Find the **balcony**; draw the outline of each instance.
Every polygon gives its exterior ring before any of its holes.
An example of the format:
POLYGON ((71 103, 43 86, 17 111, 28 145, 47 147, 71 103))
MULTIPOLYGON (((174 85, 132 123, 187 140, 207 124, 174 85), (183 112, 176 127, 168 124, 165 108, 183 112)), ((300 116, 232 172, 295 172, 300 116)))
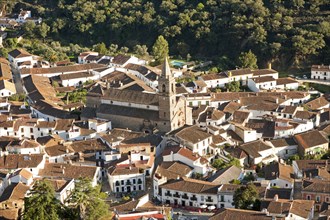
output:
POLYGON ((169 192, 167 192, 166 191, 165 196, 171 196, 173 195, 169 192))
POLYGON ((195 201, 197 201, 197 197, 193 196, 194 197, 190 197, 190 200, 195 201))
POLYGON ((205 200, 207 201, 205 202, 213 202, 213 199, 209 198, 205 200))
POLYGON ((173 197, 180 198, 180 195, 178 194, 173 194, 173 197))
POLYGON ((184 199, 188 199, 190 198, 186 195, 182 195, 182 198, 184 199))

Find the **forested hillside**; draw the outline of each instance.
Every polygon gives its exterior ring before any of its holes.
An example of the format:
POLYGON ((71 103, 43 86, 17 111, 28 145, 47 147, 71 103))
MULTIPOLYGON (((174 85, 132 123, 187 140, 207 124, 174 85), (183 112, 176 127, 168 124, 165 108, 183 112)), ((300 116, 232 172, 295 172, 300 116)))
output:
POLYGON ((135 45, 148 45, 149 49, 159 35, 163 35, 170 44, 170 55, 179 55, 185 58, 188 54, 196 58, 208 58, 217 61, 222 68, 235 67, 234 62, 241 52, 250 50, 257 55, 259 66, 265 66, 269 62, 275 63, 278 68, 284 69, 292 66, 307 65, 312 62, 330 64, 330 0, 324 0, 91 0, 20 0, 15 6, 15 12, 21 8, 30 8, 36 14, 44 18, 50 29, 47 37, 65 44, 72 43, 88 46, 103 42, 108 46, 115 44, 127 47, 132 50, 135 45))

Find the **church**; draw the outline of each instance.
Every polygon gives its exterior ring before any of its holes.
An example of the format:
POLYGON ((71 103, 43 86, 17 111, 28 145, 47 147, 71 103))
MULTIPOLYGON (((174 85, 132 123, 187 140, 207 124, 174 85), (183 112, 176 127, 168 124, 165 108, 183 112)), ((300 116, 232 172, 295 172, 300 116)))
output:
POLYGON ((180 128, 186 124, 191 125, 192 123, 192 109, 186 105, 186 100, 181 96, 176 96, 176 83, 170 68, 167 57, 162 67, 161 75, 158 78, 158 93, 147 93, 140 91, 126 90, 122 90, 114 88, 104 88, 99 85, 94 87, 87 93, 87 106, 96 109, 96 118, 111 120, 113 127, 126 128, 137 131, 142 131, 150 133, 160 132, 165 133, 180 128))

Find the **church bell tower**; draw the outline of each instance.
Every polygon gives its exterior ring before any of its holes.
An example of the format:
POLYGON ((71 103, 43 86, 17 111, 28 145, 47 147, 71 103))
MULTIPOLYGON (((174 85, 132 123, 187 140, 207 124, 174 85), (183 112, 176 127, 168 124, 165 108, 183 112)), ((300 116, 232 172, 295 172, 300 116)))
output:
POLYGON ((176 84, 175 80, 171 72, 167 57, 166 57, 162 67, 162 70, 161 75, 158 80, 159 100, 159 119, 163 121, 164 121, 164 126, 168 128, 170 132, 170 130, 174 129, 175 125, 174 120, 176 112, 175 110, 176 102, 176 88, 175 84, 176 84))

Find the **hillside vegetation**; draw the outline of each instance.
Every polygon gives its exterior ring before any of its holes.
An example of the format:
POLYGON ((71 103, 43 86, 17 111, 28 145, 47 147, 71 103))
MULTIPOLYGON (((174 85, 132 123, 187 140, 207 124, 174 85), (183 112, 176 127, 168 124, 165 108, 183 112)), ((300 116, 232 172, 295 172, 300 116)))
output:
POLYGON ((127 48, 132 51, 135 45, 147 45, 149 52, 158 35, 163 35, 170 45, 170 54, 175 56, 214 59, 221 69, 235 67, 239 53, 251 50, 258 58, 258 67, 264 67, 270 62, 274 63, 278 69, 287 69, 291 67, 307 66, 314 62, 319 63, 330 63, 330 0, 197 0, 81 0, 20 0, 14 7, 17 12, 20 8, 31 9, 35 15, 41 16, 50 28, 45 38, 60 41, 63 46, 72 43, 90 47, 103 41, 107 47, 115 45, 127 48))

